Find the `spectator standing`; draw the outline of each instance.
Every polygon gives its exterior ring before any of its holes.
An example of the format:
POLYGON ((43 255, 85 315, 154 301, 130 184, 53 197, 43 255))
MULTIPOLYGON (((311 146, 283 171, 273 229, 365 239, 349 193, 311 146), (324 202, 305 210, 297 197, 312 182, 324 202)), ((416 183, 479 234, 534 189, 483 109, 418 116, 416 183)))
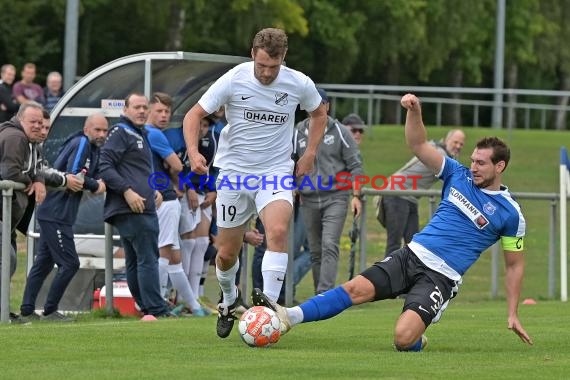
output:
POLYGON ((41 86, 34 82, 36 75, 36 65, 32 63, 26 63, 21 72, 22 79, 14 84, 13 89, 13 96, 17 101, 20 104, 30 101, 35 101, 41 104, 45 104, 45 99, 44 92, 41 86))
POLYGON ((204 258, 210 242, 209 232, 212 215, 212 205, 216 198, 214 179, 215 175, 214 168, 212 164, 217 151, 219 136, 211 127, 213 122, 208 116, 200 120, 199 151, 206 160, 208 168, 208 178, 202 177, 191 171, 187 155, 187 151, 182 128, 175 128, 165 131, 168 140, 185 165, 184 172, 180 175, 184 180, 180 182, 178 190, 182 192, 180 200, 182 211, 182 215, 179 229, 181 240, 182 259, 184 270, 188 277, 193 293, 199 296, 201 278, 207 267, 204 258))
POLYGON ((158 243, 159 226, 156 210, 161 201, 161 194, 152 189, 148 184, 148 179, 154 171, 151 151, 144 126, 148 116, 148 99, 143 94, 131 93, 126 97, 123 112, 119 122, 111 128, 106 142, 101 149, 100 160, 100 175, 108 188, 104 206, 104 220, 118 228, 125 254, 127 282, 130 291, 143 313, 157 317, 172 316, 160 292, 158 269, 158 260, 159 256, 158 243))
POLYGON ((153 155, 155 172, 166 172, 172 179, 161 191, 163 201, 157 211, 159 227, 158 245, 160 257, 158 261, 159 277, 162 297, 167 296, 167 285, 169 277, 174 288, 177 292, 177 296, 191 312, 193 316, 205 316, 209 314, 201 306, 198 301, 197 295, 193 292, 182 265, 178 230, 181 218, 181 206, 172 182, 177 183, 178 174, 183 170, 182 162, 176 154, 162 131, 169 126, 171 117, 172 98, 166 93, 157 92, 152 95, 150 102, 150 110, 146 127, 149 142, 153 155))
MULTIPOLYGON (((82 191, 66 191, 49 191, 45 201, 37 208, 36 213, 40 231, 37 254, 27 279, 20 311, 22 316, 29 320, 44 320, 62 322, 73 322, 72 318, 64 315, 58 311, 58 305, 67 287, 79 268, 80 262, 75 248, 73 227, 82 196, 82 191), (50 286, 42 314, 38 315, 34 312, 37 296, 46 278, 53 269, 55 263, 58 269, 50 286)), ((82 131, 72 134, 63 144, 53 166, 55 170, 68 173, 79 179, 82 184, 82 188, 101 195, 105 190, 105 185, 102 180, 97 180, 96 176, 99 157, 99 147, 103 145, 108 131, 108 122, 103 114, 94 114, 86 118, 84 127, 82 131)))
MULTIPOLYGON (((12 199, 11 228, 13 248, 15 244, 15 230, 23 217, 30 201, 29 197, 39 205, 44 201, 46 194, 43 176, 39 170, 39 154, 37 150, 37 143, 41 141, 41 130, 43 126, 42 106, 34 101, 21 105, 15 117, 8 121, 0 124, 0 179, 23 183, 27 187, 22 191, 14 191, 12 199)), ((15 249, 11 251, 10 266, 10 278, 16 271, 16 254, 15 249)), ((17 323, 23 321, 18 315, 10 313, 11 322, 17 323)), ((3 207, 0 203, 0 213, 3 207)))
POLYGON ((54 107, 64 94, 63 88, 62 77, 59 72, 54 71, 49 73, 46 79, 46 86, 44 89, 45 103, 45 107, 47 111, 51 113, 54 107))
POLYGON ((14 82, 16 74, 16 68, 10 64, 5 64, 1 67, 0 78, 0 123, 10 120, 18 110, 19 104, 14 98, 12 94, 12 86, 14 82))
MULTIPOLYGON (((315 170, 309 176, 311 185, 304 185, 305 178, 297 178, 297 184, 301 197, 301 211, 307 231, 307 236, 310 248, 314 288, 315 294, 322 293, 334 287, 338 271, 340 237, 342 233, 347 213, 349 198, 352 192, 351 210, 357 218, 361 211, 360 189, 339 190, 338 174, 343 172, 349 173, 352 177, 363 174, 362 164, 358 147, 350 132, 337 121, 328 115, 327 122, 327 127, 316 158, 315 170)), ((305 152, 310 131, 309 119, 305 119, 295 127, 294 142, 294 156, 299 157, 305 152)), ((328 113, 329 104, 327 96, 324 90, 318 89, 328 113)))

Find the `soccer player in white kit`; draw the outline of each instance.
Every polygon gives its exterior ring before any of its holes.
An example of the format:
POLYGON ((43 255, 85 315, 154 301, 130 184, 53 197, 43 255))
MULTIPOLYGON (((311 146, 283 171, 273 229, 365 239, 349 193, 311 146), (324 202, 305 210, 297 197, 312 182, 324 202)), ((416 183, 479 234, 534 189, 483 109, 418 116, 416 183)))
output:
POLYGON ((294 121, 295 112, 298 105, 309 113, 311 119, 308 148, 297 164, 296 175, 301 176, 310 173, 313 169, 317 148, 323 135, 327 120, 326 111, 313 81, 302 73, 283 66, 288 45, 286 34, 281 29, 267 28, 258 32, 253 40, 251 53, 253 61, 238 65, 219 78, 185 116, 183 124, 185 139, 192 170, 200 174, 207 174, 207 168, 204 158, 198 151, 198 136, 200 119, 224 106, 228 124, 222 131, 218 150, 214 163, 220 170, 216 186, 218 196, 216 202, 219 233, 217 241, 216 273, 222 293, 218 307, 217 335, 224 338, 230 334, 235 320, 235 312, 240 295, 235 283, 235 276, 239 266, 238 258, 247 222, 257 211, 266 229, 267 246, 262 265, 264 292, 273 300, 277 300, 285 275, 288 258, 287 254, 288 228, 292 213, 293 165, 291 158, 294 121))

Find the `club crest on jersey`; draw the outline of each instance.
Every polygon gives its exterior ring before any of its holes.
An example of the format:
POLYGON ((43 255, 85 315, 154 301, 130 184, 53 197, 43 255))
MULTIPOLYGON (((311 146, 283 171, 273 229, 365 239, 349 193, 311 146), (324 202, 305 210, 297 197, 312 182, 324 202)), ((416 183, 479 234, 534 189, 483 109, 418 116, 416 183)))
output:
POLYGON ((484 204, 483 209, 484 212, 489 215, 493 215, 497 208, 490 202, 486 202, 488 203, 484 204))
POLYGON ((138 140, 137 143, 137 145, 139 149, 143 149, 143 142, 140 140, 138 140))
POLYGON ((447 196, 447 200, 457 207, 460 211, 472 221, 477 228, 482 229, 489 224, 488 220, 478 208, 471 203, 462 193, 453 187, 451 187, 447 196))
POLYGON ((285 113, 281 113, 268 111, 244 109, 244 119, 252 122, 259 123, 267 125, 282 125, 286 123, 288 119, 289 115, 285 113))
POLYGON ((287 93, 279 92, 275 94, 275 104, 283 106, 288 104, 288 95, 287 93))
POLYGON ((326 145, 330 145, 334 144, 335 139, 334 136, 335 135, 325 135, 323 141, 324 144, 326 145))
POLYGON ((304 139, 300 139, 299 142, 299 147, 303 149, 305 148, 307 144, 305 139, 303 138, 304 139))

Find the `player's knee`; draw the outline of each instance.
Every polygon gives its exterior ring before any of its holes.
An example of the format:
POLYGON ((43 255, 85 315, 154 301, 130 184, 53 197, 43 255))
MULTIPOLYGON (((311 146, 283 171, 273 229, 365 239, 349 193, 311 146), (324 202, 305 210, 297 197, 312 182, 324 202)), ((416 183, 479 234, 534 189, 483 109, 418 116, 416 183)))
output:
POLYGON ((266 226, 266 233, 268 240, 274 242, 278 244, 283 244, 287 242, 288 238, 288 226, 284 224, 276 224, 268 228, 266 226))
POLYGON ((427 327, 424 322, 418 314, 413 310, 408 309, 402 313, 396 325, 394 332, 394 346, 400 351, 406 351, 415 345, 421 337, 427 327))
POLYGON ((394 336, 394 345, 398 351, 405 351, 415 345, 418 340, 421 336, 421 334, 418 335, 418 333, 412 329, 398 324, 395 329, 394 336))
POLYGON ((375 297, 375 289, 372 283, 367 279, 362 276, 356 276, 356 277, 342 285, 343 287, 350 297, 354 305, 372 301, 375 297))
POLYGON ((218 266, 223 268, 232 266, 235 262, 238 255, 238 253, 233 253, 229 250, 220 249, 216 257, 216 260, 219 265, 218 266))

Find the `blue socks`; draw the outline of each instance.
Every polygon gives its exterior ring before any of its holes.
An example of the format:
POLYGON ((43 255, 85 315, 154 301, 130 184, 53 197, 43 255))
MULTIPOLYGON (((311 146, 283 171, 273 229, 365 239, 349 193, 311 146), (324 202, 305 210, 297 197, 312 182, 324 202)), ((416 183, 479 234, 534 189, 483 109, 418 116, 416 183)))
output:
POLYGON ((299 306, 303 312, 303 322, 309 322, 328 319, 338 314, 352 306, 352 302, 348 294, 341 286, 335 288, 315 296, 306 301, 299 306))
POLYGON ((401 349, 396 346, 395 346, 398 351, 405 352, 418 352, 422 351, 422 339, 420 336, 420 338, 415 344, 410 347, 406 349, 401 349))

